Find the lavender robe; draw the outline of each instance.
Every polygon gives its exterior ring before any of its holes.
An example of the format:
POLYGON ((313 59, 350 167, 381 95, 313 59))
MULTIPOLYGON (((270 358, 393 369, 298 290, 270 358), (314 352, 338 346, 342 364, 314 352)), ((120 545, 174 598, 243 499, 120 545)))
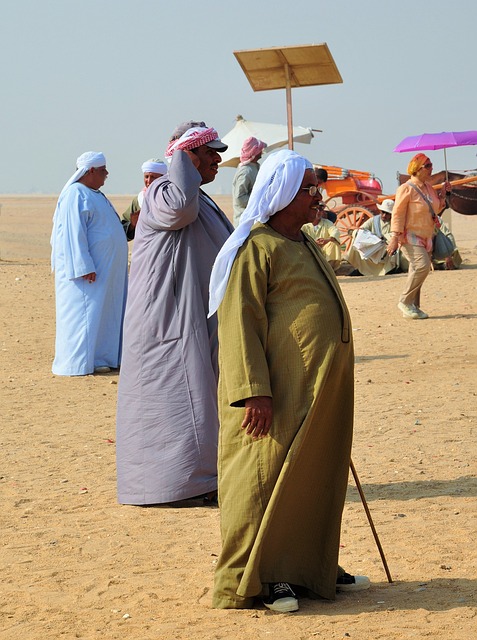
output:
POLYGON ((169 174, 154 181, 147 191, 137 226, 131 266, 129 290, 124 329, 123 355, 118 393, 117 422, 117 465, 119 502, 129 504, 154 504, 179 500, 215 490, 217 485, 217 322, 215 316, 207 320, 209 279, 215 256, 233 229, 225 216, 206 195, 199 191, 201 177, 185 152, 177 151, 173 157, 169 174))

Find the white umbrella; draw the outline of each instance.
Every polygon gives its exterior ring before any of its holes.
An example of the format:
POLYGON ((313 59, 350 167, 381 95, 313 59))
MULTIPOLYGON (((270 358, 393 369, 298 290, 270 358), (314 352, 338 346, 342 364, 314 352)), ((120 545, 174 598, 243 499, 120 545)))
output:
MULTIPOLYGON (((243 144, 246 139, 252 136, 267 143, 267 147, 266 152, 282 147, 288 144, 288 129, 286 125, 281 125, 249 121, 239 115, 236 119, 236 123, 233 129, 221 138, 224 143, 228 145, 228 150, 221 154, 222 160, 219 167, 237 167, 240 161, 240 152, 243 144)), ((297 142, 309 144, 314 136, 312 132, 319 130, 297 126, 293 128, 293 140, 297 142)))

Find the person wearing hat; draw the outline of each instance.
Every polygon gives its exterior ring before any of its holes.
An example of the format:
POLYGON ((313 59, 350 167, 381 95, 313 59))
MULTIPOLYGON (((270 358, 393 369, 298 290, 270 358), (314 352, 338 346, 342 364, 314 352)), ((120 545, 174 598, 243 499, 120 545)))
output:
POLYGON ((429 316, 420 307, 421 288, 431 269, 431 258, 435 229, 440 226, 438 215, 446 205, 446 191, 450 189, 450 183, 446 181, 438 194, 429 181, 433 166, 429 158, 424 153, 418 153, 410 160, 407 171, 411 178, 397 189, 391 224, 391 237, 388 244, 387 251, 391 256, 399 247, 409 264, 408 277, 397 306, 406 319, 425 319, 429 316))
POLYGON ((347 262, 352 265, 357 273, 351 275, 376 276, 382 276, 400 269, 400 257, 399 252, 389 256, 386 251, 386 246, 391 236, 391 222, 394 203, 393 199, 386 199, 376 206, 380 211, 380 215, 375 215, 369 219, 355 232, 353 242, 346 258, 347 262), (375 246, 376 251, 369 255, 375 246))
POLYGON ((53 220, 51 264, 55 275, 56 315, 56 331, 55 354, 52 370, 55 375, 76 376, 108 372, 120 365, 121 353, 122 325, 126 300, 128 256, 127 241, 118 215, 111 203, 100 190, 108 175, 104 153, 90 151, 83 154, 77 159, 77 170, 63 188, 59 197, 53 220))
POLYGON ((323 217, 324 211, 324 207, 319 206, 316 210, 316 216, 314 222, 305 224, 303 230, 311 236, 324 253, 326 259, 336 273, 340 267, 342 259, 340 237, 339 229, 334 225, 332 221, 323 217))
POLYGON ((167 165, 159 159, 150 159, 142 164, 141 168, 143 173, 144 187, 133 199, 130 205, 122 215, 121 220, 128 240, 133 240, 135 235, 135 229, 146 190, 155 179, 167 173, 167 165))
POLYGON ((234 228, 238 226, 242 214, 246 207, 259 170, 259 166, 258 162, 262 155, 263 151, 267 146, 266 143, 254 137, 249 137, 244 142, 241 149, 240 157, 240 161, 232 183, 233 215, 234 228))
POLYGON ((138 505, 167 503, 203 496, 210 500, 217 488, 217 441, 218 437, 217 394, 217 317, 207 318, 209 278, 215 257, 233 229, 226 216, 200 187, 215 180, 221 158, 219 154, 227 149, 215 129, 207 127, 203 122, 188 122, 180 125, 173 133, 165 156, 171 160, 168 173, 154 181, 147 189, 136 229, 130 272, 130 285, 124 327, 123 355, 118 390, 117 417, 117 466, 118 498, 120 503, 138 505))

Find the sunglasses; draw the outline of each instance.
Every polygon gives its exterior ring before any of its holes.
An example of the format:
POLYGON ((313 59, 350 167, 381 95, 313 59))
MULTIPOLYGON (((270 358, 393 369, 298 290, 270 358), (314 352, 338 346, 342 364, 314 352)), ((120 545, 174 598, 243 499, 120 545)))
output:
POLYGON ((314 197, 320 190, 319 186, 315 185, 312 185, 308 187, 302 187, 301 190, 309 191, 308 192, 311 197, 314 197))
POLYGON ((429 163, 424 164, 423 167, 424 168, 428 169, 433 167, 433 164, 429 162, 429 163))

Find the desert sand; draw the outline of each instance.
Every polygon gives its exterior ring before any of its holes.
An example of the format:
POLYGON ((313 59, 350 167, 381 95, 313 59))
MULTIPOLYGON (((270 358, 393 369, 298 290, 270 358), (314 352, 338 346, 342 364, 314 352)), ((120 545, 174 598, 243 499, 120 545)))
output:
MULTIPOLYGON (((427 638, 462 640, 476 636, 477 556, 477 461, 476 370, 477 298, 477 218, 452 214, 452 227, 465 263, 460 271, 431 273, 424 286, 422 306, 431 316, 428 321, 406 321, 395 308, 405 275, 376 278, 339 277, 352 316, 356 351, 356 420, 353 458, 394 582, 388 583, 367 519, 351 475, 343 520, 340 562, 349 572, 370 575, 372 588, 358 594, 338 594, 335 601, 301 600, 299 613, 278 615, 267 610, 227 611, 210 609, 214 565, 220 550, 219 509, 201 506, 143 508, 117 505, 115 487, 115 408, 118 378, 116 373, 75 378, 54 377, 51 372, 55 336, 54 285, 49 266, 49 237, 55 198, 46 196, 0 196, 1 376, 0 484, 1 488, 1 577, 0 638, 11 640, 65 639, 184 640, 196 639, 285 640, 340 639, 365 640, 427 638)), ((129 196, 111 197, 120 212, 127 206, 129 196)), ((219 203, 230 213, 230 198, 218 197, 219 203)))

